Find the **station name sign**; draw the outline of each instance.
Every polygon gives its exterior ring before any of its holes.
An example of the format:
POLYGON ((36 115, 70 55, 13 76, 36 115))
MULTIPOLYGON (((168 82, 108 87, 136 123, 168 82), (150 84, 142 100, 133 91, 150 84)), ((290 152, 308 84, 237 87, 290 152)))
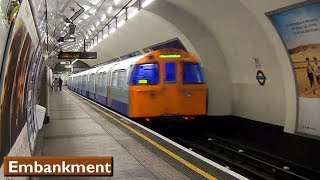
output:
POLYGON ((58 55, 58 59, 97 59, 97 52, 59 52, 58 55))

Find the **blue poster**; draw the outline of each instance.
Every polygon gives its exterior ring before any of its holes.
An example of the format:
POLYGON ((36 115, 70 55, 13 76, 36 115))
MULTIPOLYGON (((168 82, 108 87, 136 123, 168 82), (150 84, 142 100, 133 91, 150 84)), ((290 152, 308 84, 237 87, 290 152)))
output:
POLYGON ((296 78, 297 88, 298 86, 299 106, 299 113, 297 131, 300 132, 313 135, 320 136, 320 113, 319 109, 320 105, 320 1, 312 1, 298 5, 293 5, 292 7, 283 11, 268 16, 281 37, 286 47, 292 62, 296 78))

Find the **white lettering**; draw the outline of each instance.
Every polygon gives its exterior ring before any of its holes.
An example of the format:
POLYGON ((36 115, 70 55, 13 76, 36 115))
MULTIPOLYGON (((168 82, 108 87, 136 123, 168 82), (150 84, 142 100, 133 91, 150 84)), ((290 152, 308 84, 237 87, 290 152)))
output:
POLYGON ((67 171, 69 173, 70 173, 70 169, 68 168, 70 168, 70 164, 69 163, 66 167, 65 161, 62 161, 62 173, 65 173, 67 171))
POLYGON ((51 166, 52 165, 46 164, 43 166, 45 167, 44 170, 45 173, 52 173, 51 166))
POLYGON ((110 166, 108 162, 105 166, 106 170, 107 173, 111 173, 111 170, 109 170, 109 167, 111 167, 111 164, 110 166))
POLYGON ((104 165, 102 164, 97 164, 96 167, 96 173, 100 172, 104 172, 104 165), (99 168, 100 166, 100 170, 99 172, 99 168))
POLYGON ((33 170, 33 166, 30 164, 25 165, 27 164, 22 164, 20 165, 19 166, 19 172, 31 172, 32 174, 33 170), (31 171, 28 171, 28 167, 29 169, 31 171))
POLYGON ((36 170, 33 170, 37 173, 41 173, 43 171, 43 167, 40 163, 40 166, 36 160, 34 163, 34 169, 36 170))
POLYGON ((17 173, 18 171, 19 170, 15 170, 12 168, 17 168, 18 166, 17 167, 18 161, 9 161, 9 172, 12 173, 17 173))
POLYGON ((77 173, 80 172, 85 172, 85 166, 82 164, 78 165, 80 164, 73 164, 75 165, 71 165, 72 172, 77 172, 77 173), (76 168, 76 171, 75 170, 76 168))
POLYGON ((91 164, 87 165, 87 169, 86 167, 87 172, 92 173, 94 173, 95 168, 94 165, 91 164))
POLYGON ((53 172, 57 172, 60 173, 61 171, 61 165, 59 164, 54 164, 53 167, 53 172))

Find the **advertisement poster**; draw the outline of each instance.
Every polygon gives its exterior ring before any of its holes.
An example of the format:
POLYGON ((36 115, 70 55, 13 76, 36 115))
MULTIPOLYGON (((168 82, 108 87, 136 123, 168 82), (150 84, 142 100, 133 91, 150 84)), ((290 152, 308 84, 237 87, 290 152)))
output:
POLYGON ((38 44, 37 48, 32 58, 29 62, 29 65, 27 81, 27 91, 25 91, 25 105, 27 112, 26 116, 27 122, 28 136, 30 149, 30 153, 33 154, 33 152, 35 145, 35 140, 38 127, 37 128, 36 117, 37 119, 36 112, 37 97, 36 95, 38 90, 37 85, 37 79, 38 67, 41 62, 42 57, 41 44, 38 44))
POLYGON ((317 136, 320 136, 320 60, 320 1, 309 1, 309 2, 292 6, 282 11, 269 15, 271 21, 281 37, 286 47, 292 62, 295 74, 299 99, 299 111, 297 130, 299 132, 317 136))
POLYGON ((0 84, 0 102, 1 106, 0 111, 0 144, 1 152, 0 163, 2 163, 3 157, 8 153, 15 142, 26 122, 28 105, 26 108, 25 100, 29 98, 26 92, 28 87, 27 80, 29 65, 39 40, 36 31, 33 18, 28 1, 23 1, 21 5, 20 9, 13 28, 12 35, 8 44, 7 45, 7 51, 3 63, 0 84))

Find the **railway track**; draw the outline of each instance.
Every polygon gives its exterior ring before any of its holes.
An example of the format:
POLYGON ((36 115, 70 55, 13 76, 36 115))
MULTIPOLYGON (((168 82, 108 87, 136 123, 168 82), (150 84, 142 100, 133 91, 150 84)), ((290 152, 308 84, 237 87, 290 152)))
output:
MULTIPOLYGON (((202 133, 187 133, 192 131, 188 128, 183 130, 183 128, 174 130, 175 128, 171 129, 155 127, 150 126, 150 128, 178 143, 214 161, 251 179, 272 179, 291 180, 296 179, 307 180, 320 179, 320 172, 302 166, 285 159, 248 147, 244 145, 233 143, 204 131, 202 133), (194 136, 195 134, 200 134, 196 136, 194 136)), ((194 132, 200 132, 201 130, 193 128, 194 132)))

